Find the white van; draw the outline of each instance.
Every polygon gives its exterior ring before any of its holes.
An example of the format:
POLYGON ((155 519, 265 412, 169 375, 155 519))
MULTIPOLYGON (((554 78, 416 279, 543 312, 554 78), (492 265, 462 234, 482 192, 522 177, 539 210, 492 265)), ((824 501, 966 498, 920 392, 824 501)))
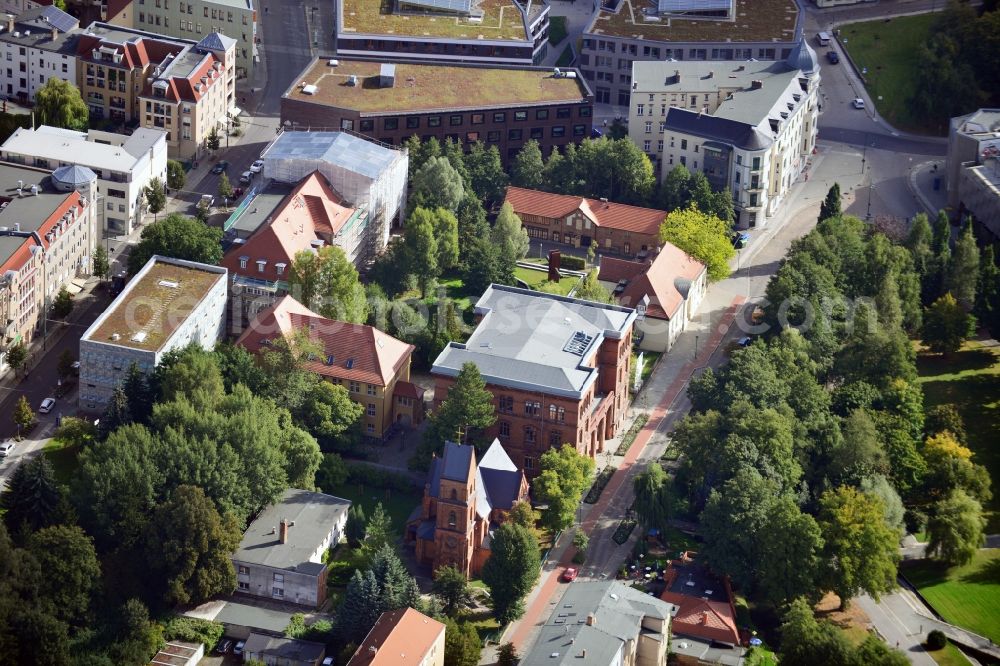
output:
POLYGON ((824 31, 817 33, 816 38, 817 43, 821 46, 828 46, 831 38, 830 34, 824 31))

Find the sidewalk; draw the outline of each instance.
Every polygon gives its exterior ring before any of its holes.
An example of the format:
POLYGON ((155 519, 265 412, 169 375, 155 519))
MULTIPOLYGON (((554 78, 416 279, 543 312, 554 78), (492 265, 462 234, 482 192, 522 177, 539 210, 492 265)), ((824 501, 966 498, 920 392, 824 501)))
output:
POLYGON ((932 224, 939 210, 948 210, 947 199, 947 192, 945 178, 945 159, 940 159, 922 163, 912 168, 908 174, 907 183, 910 190, 917 198, 926 210, 932 224), (935 181, 938 181, 938 190, 934 188, 935 181))

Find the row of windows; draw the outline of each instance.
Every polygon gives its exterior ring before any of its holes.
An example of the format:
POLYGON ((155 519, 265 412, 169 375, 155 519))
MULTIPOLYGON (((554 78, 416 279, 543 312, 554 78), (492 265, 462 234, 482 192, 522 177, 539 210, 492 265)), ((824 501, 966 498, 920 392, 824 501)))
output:
MULTIPOLYGON (((566 126, 551 126, 549 130, 549 137, 555 139, 567 137, 566 126)), ((507 139, 511 141, 519 141, 525 139, 525 132, 519 128, 507 130, 507 139)), ((471 144, 484 139, 482 133, 475 131, 465 132, 464 141, 471 144)), ((501 131, 495 130, 486 133, 485 139, 487 143, 500 143, 502 136, 501 131)), ((545 128, 531 128, 528 133, 529 138, 542 141, 545 137, 545 128)), ((585 137, 587 133, 586 125, 572 125, 571 136, 576 137, 585 137)), ((458 134, 445 134, 444 139, 460 143, 464 138, 458 134)), ((341 130, 353 130, 353 122, 345 119, 341 124, 341 130)), ((392 137, 379 137, 378 140, 391 145, 395 142, 392 137)), ((423 141, 428 141, 431 135, 422 136, 423 141)), ((362 120, 362 132, 369 131, 364 129, 365 124, 362 120)))
MULTIPOLYGON (((548 416, 549 420, 565 422, 565 408, 551 403, 548 408, 548 416)), ((524 401, 523 406, 524 414, 528 416, 537 416, 541 414, 542 410, 542 406, 540 402, 536 401, 524 401)), ((511 396, 501 395, 498 400, 498 408, 501 413, 513 413, 514 409, 514 402, 511 396)))
MULTIPOLYGON (((419 129, 422 125, 422 120, 426 117, 427 127, 432 128, 441 127, 444 119, 440 114, 432 116, 405 116, 405 129, 419 129)), ((396 117, 382 118, 382 129, 392 131, 400 128, 400 119, 396 117)), ((464 114, 451 114, 447 116, 448 126, 464 126, 466 122, 464 114)), ((485 124, 486 113, 474 113, 469 116, 468 124, 475 125, 485 124)), ((360 132, 374 131, 375 127, 375 119, 361 119, 360 124, 360 132)), ((572 107, 561 107, 556 109, 556 118, 567 119, 572 117, 572 107)), ((550 118, 550 109, 536 109, 534 116, 536 120, 546 120, 550 118)), ((513 118, 514 122, 523 122, 528 120, 528 111, 513 111, 513 118)), ((506 123, 506 112, 496 112, 491 115, 494 124, 506 123)), ((591 117, 591 107, 582 106, 579 110, 578 117, 591 117)))
MULTIPOLYGON (((686 57, 691 60, 747 60, 754 56, 754 48, 714 48, 710 50, 703 48, 690 48, 686 50, 682 48, 664 48, 647 45, 642 45, 642 57, 658 60, 662 58, 667 59, 682 60, 686 57)), ((583 44, 583 51, 593 50, 611 52, 616 52, 615 42, 603 40, 584 39, 583 44)), ((757 48, 757 58, 763 60, 774 60, 778 52, 772 47, 757 48)), ((640 55, 637 46, 633 43, 620 43, 620 53, 636 56, 640 55)), ((598 66, 611 66, 613 59, 609 56, 596 56, 598 66)), ((783 48, 781 52, 781 58, 787 58, 790 53, 790 48, 783 48)))
MULTIPOLYGON (((523 429, 523 442, 528 445, 532 445, 537 443, 537 436, 538 430, 533 426, 525 426, 523 429)), ((562 431, 555 430, 548 433, 548 445, 551 447, 557 447, 565 443, 562 431)), ((509 439, 511 431, 510 423, 506 421, 498 421, 498 436, 503 439, 509 439)))

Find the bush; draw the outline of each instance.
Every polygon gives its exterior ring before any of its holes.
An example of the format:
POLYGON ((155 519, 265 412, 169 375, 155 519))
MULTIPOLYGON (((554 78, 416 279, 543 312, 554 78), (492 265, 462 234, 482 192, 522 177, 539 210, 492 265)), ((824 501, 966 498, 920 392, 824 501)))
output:
POLYGON ((224 632, 224 628, 222 624, 209 621, 181 616, 174 616, 164 625, 164 639, 169 640, 178 640, 188 642, 205 644, 208 650, 213 648, 221 638, 224 632))
POLYGON ((640 431, 646 423, 648 419, 648 415, 642 414, 637 417, 628 431, 623 436, 619 445, 615 453, 616 456, 622 456, 626 455, 632 444, 640 431))
POLYGON ((926 644, 927 649, 934 651, 944 649, 948 643, 948 639, 942 631, 938 630, 933 630, 927 635, 926 644))
POLYGON ((584 270, 586 267, 586 262, 584 258, 568 255, 562 255, 560 259, 560 268, 564 268, 568 270, 584 270))
POLYGON ((417 486, 415 481, 406 475, 385 470, 362 463, 347 463, 349 482, 361 483, 373 487, 385 488, 405 492, 412 492, 417 486))
POLYGON ((589 504, 595 504, 598 500, 603 491, 615 472, 615 468, 608 466, 600 471, 583 501, 589 504))

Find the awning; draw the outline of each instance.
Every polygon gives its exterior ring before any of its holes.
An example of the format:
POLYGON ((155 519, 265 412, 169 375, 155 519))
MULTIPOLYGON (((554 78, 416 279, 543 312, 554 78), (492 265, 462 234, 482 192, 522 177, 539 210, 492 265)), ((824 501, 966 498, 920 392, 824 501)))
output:
POLYGON ((242 111, 239 107, 234 105, 234 106, 230 108, 229 112, 229 116, 233 118, 237 117, 241 115, 242 111))
POLYGON ((76 278, 71 280, 65 284, 65 287, 71 296, 75 296, 81 292, 84 286, 85 280, 80 278, 76 278))

